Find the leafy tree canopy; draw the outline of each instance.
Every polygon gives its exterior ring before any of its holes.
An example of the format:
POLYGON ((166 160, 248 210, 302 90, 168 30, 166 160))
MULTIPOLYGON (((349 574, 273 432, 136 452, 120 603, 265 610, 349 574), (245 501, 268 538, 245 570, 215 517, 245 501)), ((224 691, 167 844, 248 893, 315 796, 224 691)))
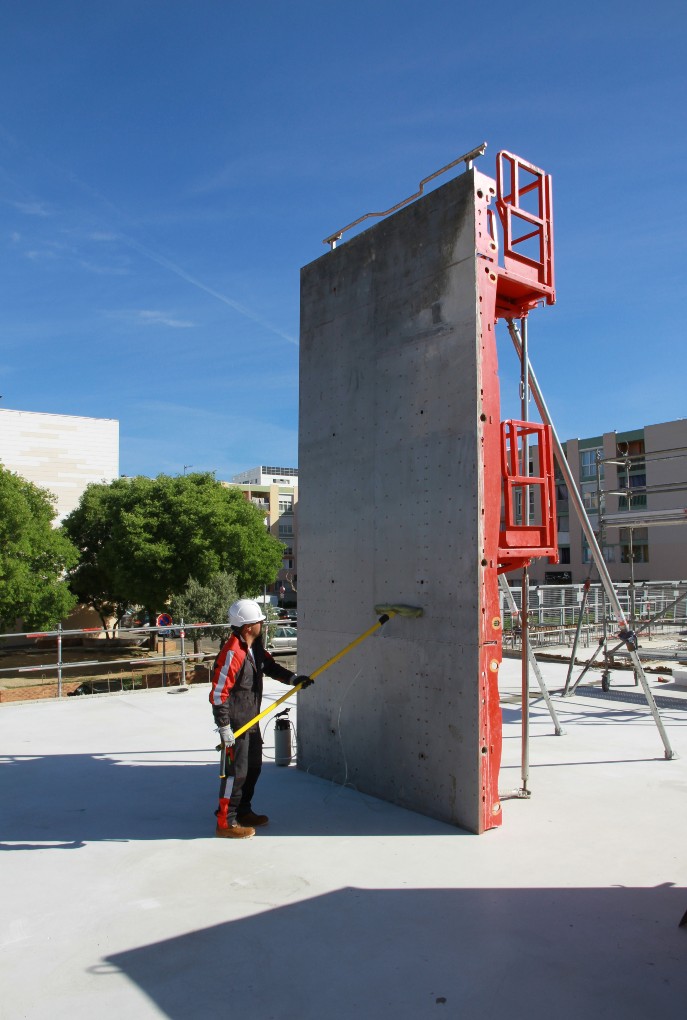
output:
POLYGON ((80 552, 80 562, 70 576, 72 589, 79 598, 102 612, 113 611, 119 616, 131 605, 142 605, 152 614, 167 606, 170 598, 183 592, 191 576, 202 586, 220 572, 233 574, 239 595, 254 594, 264 585, 273 583, 281 564, 282 546, 265 528, 262 513, 242 496, 240 490, 223 486, 212 474, 198 473, 181 476, 120 478, 108 484, 89 484, 78 506, 64 522, 65 530, 80 552))
POLYGON ((52 524, 56 516, 54 496, 0 465, 0 623, 6 631, 20 617, 27 628, 46 629, 53 627, 73 609, 77 602, 64 579, 64 572, 78 561, 78 553, 61 529, 55 529, 52 524))
MULTIPOLYGON (((190 578, 183 592, 172 597, 169 608, 176 623, 183 619, 184 624, 210 622, 227 623, 229 606, 239 597, 234 577, 226 572, 221 572, 213 575, 204 586, 194 578, 190 578)), ((199 639, 206 636, 222 640, 228 636, 227 629, 212 628, 192 629, 189 633, 197 652, 199 639)))

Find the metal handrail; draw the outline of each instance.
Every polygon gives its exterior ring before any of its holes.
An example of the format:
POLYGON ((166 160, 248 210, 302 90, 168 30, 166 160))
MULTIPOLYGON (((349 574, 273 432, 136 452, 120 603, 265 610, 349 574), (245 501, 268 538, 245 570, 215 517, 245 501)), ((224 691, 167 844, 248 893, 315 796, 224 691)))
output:
POLYGON ((368 212, 323 240, 323 244, 329 244, 331 249, 334 249, 344 233, 353 228, 368 218, 377 217, 384 217, 398 210, 423 195, 425 185, 462 162, 466 163, 466 171, 470 169, 474 159, 484 154, 487 146, 486 141, 469 152, 464 154, 420 181, 418 191, 385 211, 375 212, 368 212))

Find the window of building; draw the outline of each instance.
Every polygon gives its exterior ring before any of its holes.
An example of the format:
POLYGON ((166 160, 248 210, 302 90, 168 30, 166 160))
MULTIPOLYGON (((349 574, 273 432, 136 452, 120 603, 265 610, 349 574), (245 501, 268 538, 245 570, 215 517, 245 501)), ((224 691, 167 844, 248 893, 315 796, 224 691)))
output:
POLYGON ((643 438, 629 441, 621 441, 617 443, 617 455, 620 457, 626 457, 630 458, 632 465, 631 469, 635 469, 644 470, 645 465, 644 460, 645 447, 643 438))
POLYGON ((293 514, 293 496, 283 494, 279 494, 279 514, 293 514))
MULTIPOLYGON (((597 451, 601 457, 603 453, 602 447, 587 449, 580 451, 580 478, 585 479, 596 478, 597 451)), ((600 465, 600 477, 604 478, 604 466, 602 462, 600 465)))
POLYGON ((619 509, 623 510, 646 507, 647 505, 646 487, 646 474, 642 463, 642 470, 637 472, 634 468, 631 468, 629 475, 621 469, 618 474, 619 488, 629 488, 630 492, 630 497, 622 496, 619 499, 619 509), (635 494, 634 490, 638 490, 635 494))
MULTIPOLYGON (((648 527, 632 529, 632 557, 635 563, 649 563, 648 527)), ((630 529, 626 528, 619 529, 620 547, 620 563, 630 563, 630 529)))
MULTIPOLYGON (((523 524, 522 515, 522 488, 515 488, 515 505, 514 509, 515 513, 515 522, 519 525, 523 524)), ((530 523, 535 522, 535 486, 527 486, 529 493, 529 515, 528 519, 530 523)))
POLYGON ((647 505, 647 498, 646 493, 641 493, 636 495, 632 495, 630 500, 624 496, 619 497, 618 508, 621 511, 645 508, 647 505))
POLYGON ((588 511, 597 512, 598 510, 598 490, 595 482, 586 482, 580 484, 580 493, 585 507, 588 511))
MULTIPOLYGON (((605 545, 601 548, 603 559, 609 563, 615 562, 616 556, 615 547, 612 545, 605 545)), ((588 564, 592 562, 593 556, 590 546, 588 544, 585 536, 583 536, 582 547, 582 562, 588 564)))
POLYGON ((566 546, 559 546, 559 562, 562 564, 571 564, 570 547, 566 546))
MULTIPOLYGON (((632 538, 633 544, 648 544, 649 531, 647 527, 638 527, 633 529, 632 530, 632 538)), ((619 536, 620 542, 629 544, 630 540, 630 528, 619 528, 619 536)))
POLYGON ((558 523, 557 528, 558 532, 565 533, 569 532, 569 514, 560 514, 557 519, 558 523))
POLYGON ((288 536, 293 535, 293 524, 283 524, 279 523, 279 536, 288 536))
POLYGON ((261 468, 263 474, 277 474, 290 476, 294 477, 298 475, 298 469, 279 466, 262 465, 261 468))
MULTIPOLYGON (((632 550, 632 558, 635 563, 649 563, 649 546, 644 544, 640 545, 633 543, 632 550)), ((631 563, 630 544, 620 546, 621 554, 620 563, 631 563)))

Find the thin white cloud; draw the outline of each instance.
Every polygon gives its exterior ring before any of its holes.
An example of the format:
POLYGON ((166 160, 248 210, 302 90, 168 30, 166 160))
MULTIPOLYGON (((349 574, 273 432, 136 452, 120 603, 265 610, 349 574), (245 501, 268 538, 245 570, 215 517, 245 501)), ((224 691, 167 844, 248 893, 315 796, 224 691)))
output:
POLYGON ((33 261, 37 261, 45 259, 50 260, 57 258, 57 251, 45 248, 43 249, 29 249, 24 252, 25 257, 33 261))
POLYGON ((19 211, 27 215, 44 217, 48 217, 53 214, 44 203, 37 201, 29 201, 25 202, 19 201, 15 201, 10 203, 19 211))
MULTIPOLYGON (((125 233, 114 233, 106 228, 98 231, 91 231, 90 236, 92 240, 103 242, 119 240, 151 261, 201 291, 231 308, 240 315, 254 322, 297 348, 299 344, 298 338, 275 325, 250 308, 209 286, 174 262, 125 233)), ((98 190, 81 179, 73 172, 41 154, 40 157, 43 163, 68 180, 82 192, 97 200, 120 220, 131 222, 131 218, 98 190)), ((25 202, 13 202, 15 207, 28 214, 43 216, 52 215, 47 205, 37 200, 25 202)), ((16 139, 9 136, 15 148, 20 144, 16 139)), ((41 254, 36 250, 29 257, 36 258, 41 254)), ((0 136, 4 132, 0 124, 0 136)))
POLYGON ((132 248, 158 265, 172 273, 198 289, 220 301, 244 317, 256 323, 295 346, 298 346, 298 339, 274 325, 252 310, 207 285, 170 260, 147 247, 131 237, 121 234, 121 239, 132 248))
POLYGON ((164 326, 169 328, 182 329, 196 328, 197 323, 190 320, 181 318, 170 312, 157 309, 119 309, 111 311, 103 312, 108 318, 120 320, 131 326, 164 326))
POLYGON ((108 275, 119 276, 128 275, 129 269, 123 266, 119 266, 99 264, 93 262, 85 259, 79 259, 78 264, 83 268, 90 272, 100 275, 108 275))
POLYGON ((173 328, 194 328, 196 324, 194 322, 175 318, 168 314, 157 310, 141 310, 138 314, 139 319, 144 323, 154 325, 162 325, 173 328))

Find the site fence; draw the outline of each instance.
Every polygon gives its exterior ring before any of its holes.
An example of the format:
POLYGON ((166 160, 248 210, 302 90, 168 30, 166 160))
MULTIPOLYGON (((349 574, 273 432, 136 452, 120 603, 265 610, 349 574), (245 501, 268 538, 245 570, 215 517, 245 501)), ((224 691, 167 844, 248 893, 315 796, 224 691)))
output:
MULTIPOLYGON (((590 584, 586 600, 584 598, 584 585, 530 585, 528 595, 528 622, 532 644, 571 644, 582 614, 580 638, 585 646, 591 641, 597 642, 604 632, 604 619, 609 634, 617 633, 617 623, 601 583, 590 584)), ((671 582, 614 583, 615 589, 622 608, 627 618, 635 628, 652 621, 644 633, 650 637, 652 633, 673 632, 680 628, 687 628, 687 581, 671 582)), ((519 584, 513 584, 510 589, 517 608, 515 615, 510 609, 504 593, 500 592, 501 612, 505 644, 517 642, 520 632, 520 612, 522 604, 522 592, 519 584)))
POLYGON ((107 631, 103 628, 64 629, 60 624, 54 631, 0 634, 0 700, 17 700, 18 680, 24 679, 23 689, 39 687, 46 688, 41 694, 28 690, 34 696, 57 696, 86 693, 91 694, 169 686, 186 686, 188 679, 210 679, 210 671, 218 650, 218 642, 213 649, 193 650, 201 638, 210 634, 217 639, 231 629, 228 623, 184 624, 183 620, 173 627, 155 627, 123 628, 107 631), (41 659, 35 664, 25 662, 29 658, 41 659), (98 656, 86 658, 87 650, 98 656), (10 659, 16 660, 10 665, 1 664, 10 659), (154 649, 143 649, 153 643, 154 649), (197 667, 201 667, 200 678, 197 667))

